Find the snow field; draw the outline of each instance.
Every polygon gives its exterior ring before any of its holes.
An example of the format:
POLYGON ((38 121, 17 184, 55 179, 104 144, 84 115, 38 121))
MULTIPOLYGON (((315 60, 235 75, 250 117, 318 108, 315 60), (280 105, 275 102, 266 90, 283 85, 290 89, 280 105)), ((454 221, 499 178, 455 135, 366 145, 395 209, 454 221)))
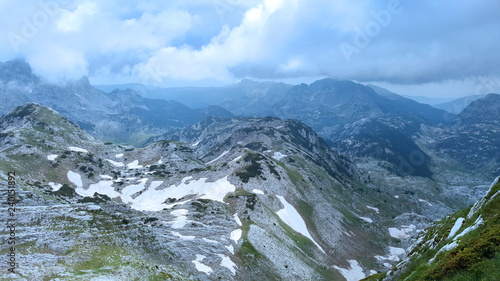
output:
POLYGON ((348 269, 341 268, 337 266, 333 267, 338 270, 344 277, 347 281, 358 281, 366 277, 364 273, 363 274, 363 270, 359 264, 358 261, 354 260, 349 260, 350 268, 348 269))
POLYGON ((284 206, 284 209, 278 210, 277 214, 283 222, 284 222, 294 230, 299 233, 311 240, 324 254, 325 252, 319 244, 314 240, 310 234, 304 221, 296 209, 292 205, 287 202, 283 196, 278 195, 277 197, 281 202, 284 206))

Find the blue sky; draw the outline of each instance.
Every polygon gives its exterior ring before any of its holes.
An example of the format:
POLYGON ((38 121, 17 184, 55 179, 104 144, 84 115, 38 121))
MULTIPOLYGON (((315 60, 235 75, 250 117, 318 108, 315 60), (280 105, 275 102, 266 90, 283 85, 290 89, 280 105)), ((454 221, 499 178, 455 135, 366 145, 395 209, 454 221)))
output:
POLYGON ((231 84, 245 78, 260 80, 276 80, 291 83, 308 83, 323 77, 330 77, 380 85, 401 94, 428 96, 454 97, 500 91, 500 54, 498 48, 500 41, 500 0, 467 0, 447 1, 425 0, 387 0, 383 1, 351 0, 184 0, 154 1, 38 0, 16 1, 0 0, 0 31, 0 59, 4 61, 18 57, 26 59, 37 73, 51 81, 74 79, 87 75, 94 84, 113 84, 133 82, 162 86, 211 85, 231 84))

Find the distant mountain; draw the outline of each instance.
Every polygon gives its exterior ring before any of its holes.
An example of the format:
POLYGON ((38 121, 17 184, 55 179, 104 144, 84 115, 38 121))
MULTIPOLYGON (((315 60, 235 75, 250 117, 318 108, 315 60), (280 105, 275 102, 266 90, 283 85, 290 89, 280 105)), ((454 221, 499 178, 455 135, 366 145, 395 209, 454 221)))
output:
POLYGON ((487 172, 490 176, 500 174, 500 142, 498 141, 500 138, 500 95, 496 94, 490 94, 482 98, 474 101, 459 114, 459 120, 454 124, 439 134, 434 136, 433 146, 436 150, 444 153, 463 164, 469 169, 487 172))
MULTIPOLYGON (((13 61, 0 64, 0 114, 5 114, 16 106, 32 102, 49 106, 88 132, 102 140, 114 142, 123 142, 140 145, 149 138, 173 133, 211 116, 230 117, 234 114, 259 117, 272 116, 285 119, 297 119, 309 126, 330 146, 342 153, 361 161, 369 160, 400 176, 420 176, 430 178, 450 159, 463 169, 491 173, 495 163, 495 126, 483 122, 495 115, 493 110, 485 111, 484 118, 471 119, 474 115, 483 116, 480 110, 490 108, 480 104, 473 113, 458 116, 400 96, 385 89, 374 86, 366 86, 349 81, 323 79, 310 84, 290 85, 273 82, 258 82, 245 79, 237 84, 224 87, 202 88, 150 88, 152 92, 129 89, 116 89, 107 93, 93 87, 86 78, 59 85, 44 82, 33 74, 28 64, 23 61, 13 61), (179 100, 204 106, 195 110, 183 105, 179 100), (172 100, 145 98, 155 94, 172 100), (476 153, 472 147, 481 147, 476 153)), ((488 100, 493 105, 495 100, 488 100)))
POLYGON ((349 81, 341 81, 327 78, 313 83, 309 85, 303 84, 293 87, 285 96, 283 102, 275 107, 275 114, 281 118, 293 118, 301 120, 312 127, 322 135, 333 141, 337 140, 343 130, 344 125, 366 118, 372 118, 389 115, 409 114, 418 118, 424 123, 437 124, 445 122, 444 118, 445 112, 434 108, 396 95, 382 96, 376 93, 372 88, 349 81))
POLYGON ((404 97, 415 101, 420 103, 427 104, 434 106, 434 105, 451 101, 454 98, 435 97, 422 96, 418 96, 402 95, 404 97))
POLYGON ((34 75, 30 66, 25 61, 20 59, 15 59, 17 60, 13 60, 5 62, 0 62, 0 80, 4 82, 22 83, 27 84, 39 82, 40 78, 34 75))
POLYGON ((435 108, 442 109, 454 114, 458 114, 470 104, 474 101, 482 98, 486 96, 487 95, 476 95, 472 96, 469 96, 443 103, 441 103, 433 105, 435 108))
MULTIPOLYGON (((400 99, 404 97, 395 93, 384 88, 369 84, 365 85, 371 88, 378 94, 384 97, 386 97, 390 99, 400 99)), ((405 98, 412 99, 408 97, 407 97, 405 98)))
POLYGON ((145 97, 158 99, 173 100, 180 102, 194 108, 206 107, 212 105, 217 105, 226 109, 239 116, 263 116, 272 115, 272 106, 281 100, 286 92, 293 86, 288 84, 273 82, 258 82, 247 79, 244 79, 239 83, 223 87, 189 87, 161 88, 152 86, 136 84, 131 84, 104 86, 99 86, 101 89, 108 90, 115 87, 122 89, 129 86, 139 92, 145 97))
POLYGON ((401 175, 413 175, 429 177, 433 174, 429 170, 429 156, 415 144, 414 139, 420 132, 421 124, 434 125, 445 123, 446 112, 405 98, 387 91, 379 95, 370 87, 348 81, 341 81, 330 79, 323 79, 308 85, 302 84, 291 89, 286 95, 283 102, 275 110, 276 115, 282 118, 292 118, 300 120, 309 125, 336 148, 345 153, 361 157, 371 157, 391 163, 392 170, 401 175), (419 165, 407 165, 408 161, 415 154, 420 155, 419 165), (400 169, 402 161, 405 167, 400 169))
POLYGON ((130 89, 122 90, 117 90, 107 93, 101 91, 92 86, 86 78, 66 83, 64 85, 52 84, 44 82, 33 74, 30 67, 26 62, 17 60, 0 64, 0 114, 6 114, 16 106, 22 105, 28 102, 34 102, 51 107, 87 131, 103 139, 120 142, 139 144, 150 136, 181 128, 195 123, 209 116, 218 116, 229 117, 234 115, 221 107, 211 106, 209 108, 191 109, 176 101, 156 100, 144 98, 136 92, 130 89))
MULTIPOLYGON (((229 110, 238 115, 251 116, 275 116, 280 118, 301 120, 315 131, 331 146, 343 153, 360 159, 371 158, 384 162, 384 167, 401 176, 414 176, 433 177, 433 167, 439 162, 428 154, 439 155, 439 151, 458 161, 469 169, 474 169, 472 163, 465 165, 466 159, 455 156, 448 150, 445 136, 453 134, 461 117, 433 107, 429 105, 416 102, 379 87, 373 86, 366 86, 349 81, 342 81, 331 79, 323 79, 308 85, 304 84, 293 86, 279 83, 244 80, 237 84, 225 87, 213 88, 177 88, 157 89, 163 96, 186 102, 197 103, 205 105, 211 103, 229 110), (437 138, 440 142, 432 142, 437 138)), ((458 141, 457 136, 450 136, 451 147, 459 149, 454 142, 458 141)), ((215 113, 207 114, 220 116, 224 114, 218 108, 215 113)), ((455 153, 464 154, 457 149, 455 153)))

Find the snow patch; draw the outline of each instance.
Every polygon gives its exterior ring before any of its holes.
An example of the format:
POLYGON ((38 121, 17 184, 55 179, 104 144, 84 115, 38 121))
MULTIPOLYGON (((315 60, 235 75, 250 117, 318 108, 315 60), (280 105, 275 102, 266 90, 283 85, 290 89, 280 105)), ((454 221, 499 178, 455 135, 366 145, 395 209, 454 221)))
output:
POLYGON ((370 206, 366 206, 367 208, 373 210, 377 213, 379 213, 379 209, 375 207, 370 206))
POLYGON ((115 158, 121 158, 125 155, 122 153, 118 154, 117 155, 116 153, 115 158))
POLYGON ((138 184, 126 186, 121 192, 116 192, 112 186, 113 181, 109 180, 100 182, 91 186, 85 190, 83 189, 80 175, 70 171, 67 178, 78 187, 79 194, 83 196, 93 196, 93 193, 96 192, 114 198, 120 196, 123 202, 131 204, 131 207, 137 210, 148 211, 159 211, 165 208, 170 208, 180 204, 184 204, 191 199, 180 202, 176 202, 172 204, 166 204, 165 201, 170 198, 179 199, 189 195, 198 195, 199 198, 222 202, 227 193, 235 191, 235 187, 227 180, 228 176, 220 179, 214 182, 206 182, 207 178, 202 178, 198 180, 191 180, 193 177, 185 177, 178 186, 174 185, 160 190, 156 189, 163 184, 163 181, 152 181, 147 188, 146 183, 149 179, 141 179, 138 184), (142 193, 134 198, 131 197, 142 190, 142 193))
POLYGON ((319 244, 314 240, 310 234, 304 221, 300 215, 297 211, 292 205, 287 202, 283 196, 278 195, 277 197, 281 202, 284 206, 284 209, 278 210, 277 214, 283 222, 284 222, 294 230, 299 233, 311 240, 324 254, 325 252, 319 244))
POLYGON ((428 264, 430 264, 435 260, 439 253, 446 251, 448 251, 458 246, 458 243, 455 241, 453 241, 453 242, 446 245, 441 248, 435 255, 435 256, 428 261, 428 264))
POLYGON ((221 158, 226 155, 229 151, 230 150, 225 150, 227 151, 224 151, 221 155, 214 159, 206 163, 208 165, 212 164, 213 163, 221 158))
POLYGON ((178 237, 182 240, 193 240, 197 237, 193 236, 185 236, 177 232, 173 231, 171 231, 172 234, 178 237))
POLYGON ((461 217, 457 219, 449 234, 447 238, 448 239, 452 238, 457 232, 460 228, 465 220, 465 218, 461 218, 461 217))
POLYGON ((243 156, 239 156, 237 157, 231 161, 229 162, 233 163, 239 161, 242 157, 243 156))
POLYGON ((253 189, 252 192, 252 193, 264 195, 264 192, 261 190, 257 189, 253 189))
MULTIPOLYGON (((467 217, 469 219, 473 217, 473 216, 479 209, 484 203, 486 201, 486 197, 484 197, 482 198, 474 204, 469 213, 467 217)), ((500 180, 500 176, 496 178, 490 186, 490 187, 486 193, 485 196, 489 194, 493 188, 500 180)))
POLYGON ((233 216, 233 217, 238 225, 241 226, 242 226, 242 223, 240 219, 239 218, 237 213, 236 212, 233 216))
POLYGON ((53 191, 58 191, 62 186, 62 184, 51 182, 47 183, 49 184, 49 187, 50 185, 53 191))
POLYGON ((77 147, 70 146, 70 147, 67 148, 71 151, 78 152, 88 153, 89 152, 85 149, 77 147))
POLYGON ((237 266, 230 258, 222 254, 218 254, 218 256, 222 258, 221 262, 221 266, 228 268, 232 273, 232 275, 235 275, 237 266))
POLYGON ((363 274, 363 270, 359 264, 356 260, 349 260, 350 268, 348 269, 344 269, 337 266, 333 267, 338 270, 344 277, 347 281, 358 281, 366 277, 364 273, 363 274))
POLYGON ((117 167, 122 167, 125 165, 121 162, 117 162, 109 159, 104 159, 109 162, 113 165, 117 167))
POLYGON ((483 225, 484 222, 481 216, 481 215, 476 219, 475 224, 465 229, 452 240, 455 241, 459 238, 476 229, 480 226, 483 225))
POLYGON ((172 224, 172 228, 177 229, 182 228, 186 225, 188 221, 187 218, 188 210, 186 209, 179 209, 171 212, 171 214, 175 216, 176 217, 173 221, 169 222, 172 224))
POLYGON ((77 186, 77 188, 82 188, 83 184, 80 175, 72 171, 68 171, 67 176, 69 181, 73 183, 73 184, 77 186))
POLYGON ((113 179, 111 176, 107 175, 101 175, 99 176, 103 179, 109 179, 109 180, 113 179))
POLYGON ((59 156, 54 154, 52 155, 48 155, 47 158, 49 161, 53 161, 59 156))
POLYGON ((86 197, 93 197, 95 193, 106 195, 111 198, 115 198, 120 196, 120 193, 116 192, 112 186, 112 184, 115 182, 107 180, 109 181, 104 180, 94 184, 91 184, 87 189, 83 189, 81 186, 75 189, 76 192, 80 195, 86 197))
POLYGON ((228 250, 230 253, 234 255, 234 247, 231 245, 227 246, 225 246, 228 250))
POLYGON ((410 226, 400 226, 402 227, 401 229, 395 228, 390 228, 388 229, 391 237, 393 237, 399 239, 405 239, 409 237, 408 233, 409 233, 415 230, 416 228, 416 226, 412 224, 408 225, 410 226))
POLYGON ((206 182, 207 178, 202 178, 198 180, 193 180, 189 181, 191 177, 185 177, 178 186, 174 185, 160 190, 156 190, 157 185, 153 187, 153 182, 151 186, 140 195, 134 199, 132 206, 133 208, 138 210, 159 211, 170 206, 165 204, 165 200, 172 198, 179 199, 189 195, 200 195, 199 198, 222 202, 226 194, 235 191, 235 186, 233 185, 227 180, 228 176, 227 176, 214 182, 206 182))
POLYGON ((402 248, 393 247, 389 247, 389 255, 387 256, 378 256, 380 255, 375 256, 376 259, 380 261, 391 261, 396 262, 400 261, 400 260, 399 256, 405 253, 405 250, 402 248))
POLYGON ((201 263, 202 260, 206 258, 204 255, 201 255, 197 254, 196 256, 196 260, 191 261, 195 264, 196 269, 201 272, 205 273, 209 275, 212 271, 213 272, 212 268, 201 263))
POLYGON ((132 198, 133 195, 138 192, 145 189, 145 186, 148 179, 146 178, 144 179, 139 180, 139 184, 131 185, 129 185, 123 188, 121 192, 122 196, 121 195, 122 202, 127 203, 132 203, 135 201, 132 198))
POLYGON ((403 248, 393 247, 389 247, 390 253, 392 255, 401 255, 405 253, 405 250, 403 248))
POLYGON ((240 239, 242 235, 242 231, 241 229, 237 229, 233 231, 232 231, 230 235, 230 239, 234 241, 237 244, 240 239))
POLYGON ((127 165, 128 169, 134 169, 143 168, 143 166, 141 165, 139 165, 139 161, 138 160, 134 160, 134 161, 128 164, 127 165))
POLYGON ((217 244, 220 242, 213 240, 205 238, 202 238, 202 241, 207 242, 205 243, 217 244))
POLYGON ((284 154, 283 154, 279 152, 274 152, 274 153, 272 157, 279 161, 283 158, 289 156, 284 154))
POLYGON ((419 199, 419 201, 427 204, 430 206, 432 206, 432 204, 428 202, 428 201, 423 199, 419 199))
POLYGON ((360 219, 368 223, 373 223, 373 220, 369 218, 365 217, 359 217, 360 219))

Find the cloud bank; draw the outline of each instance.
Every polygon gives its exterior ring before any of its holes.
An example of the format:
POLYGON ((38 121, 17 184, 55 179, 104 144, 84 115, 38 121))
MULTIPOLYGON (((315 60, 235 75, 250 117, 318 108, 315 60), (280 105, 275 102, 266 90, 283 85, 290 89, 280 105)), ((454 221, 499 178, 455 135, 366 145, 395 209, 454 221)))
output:
POLYGON ((500 53, 496 50, 500 39, 500 2, 495 0, 461 1, 431 1, 389 0, 385 1, 265 0, 126 1, 64 0, 27 0, 21 5, 11 1, 0 1, 0 28, 4 31, 0 41, 0 60, 24 57, 36 71, 48 79, 73 79, 85 76, 98 83, 121 83, 128 81, 167 86, 174 81, 194 82, 212 80, 226 82, 235 81, 245 77, 257 79, 304 79, 327 76, 342 79, 408 85, 438 83, 449 81, 476 81, 478 77, 496 80, 500 77, 500 53))

